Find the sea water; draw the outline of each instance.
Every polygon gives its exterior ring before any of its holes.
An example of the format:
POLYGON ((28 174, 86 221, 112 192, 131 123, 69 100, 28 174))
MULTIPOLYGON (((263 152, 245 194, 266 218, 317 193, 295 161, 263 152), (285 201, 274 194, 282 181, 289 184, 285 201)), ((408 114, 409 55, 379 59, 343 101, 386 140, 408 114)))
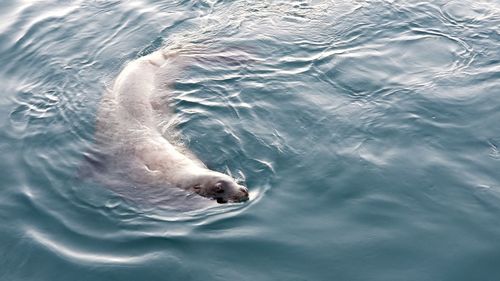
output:
MULTIPOLYGON (((500 280, 500 2, 495 0, 417 1, 266 1, 186 0, 178 1, 126 0, 25 1, 1 0, 0 11, 0 281, 33 280, 347 280, 451 280, 500 280), (198 47, 200 51, 192 65, 176 72, 176 82, 168 101, 180 141, 210 167, 244 181, 252 196, 248 203, 219 205, 197 211, 173 211, 158 204, 138 204, 97 183, 81 177, 82 162, 94 151, 95 119, 101 97, 127 62, 161 48, 178 42, 198 47)), ((143 189, 135 188, 126 195, 141 198, 143 189)))

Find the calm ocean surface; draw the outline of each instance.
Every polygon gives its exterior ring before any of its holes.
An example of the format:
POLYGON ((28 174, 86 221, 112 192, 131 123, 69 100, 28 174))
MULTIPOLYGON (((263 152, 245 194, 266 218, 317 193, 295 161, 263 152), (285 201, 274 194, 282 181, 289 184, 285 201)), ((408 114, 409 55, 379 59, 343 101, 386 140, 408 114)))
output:
MULTIPOLYGON (((1 0, 0 5, 0 281, 159 280, 337 280, 500 281, 500 4, 499 0, 413 1, 211 1, 93 0, 57 1, 1 0), (78 175, 85 155, 92 151, 96 112, 101 97, 127 62, 174 42, 188 42, 208 50, 196 62, 180 72, 170 101, 183 142, 210 167, 245 180, 252 197, 248 203, 220 205, 201 211, 168 211, 162 206, 136 204, 101 185, 82 180, 78 175)), ((141 189, 129 194, 141 197, 141 189)))

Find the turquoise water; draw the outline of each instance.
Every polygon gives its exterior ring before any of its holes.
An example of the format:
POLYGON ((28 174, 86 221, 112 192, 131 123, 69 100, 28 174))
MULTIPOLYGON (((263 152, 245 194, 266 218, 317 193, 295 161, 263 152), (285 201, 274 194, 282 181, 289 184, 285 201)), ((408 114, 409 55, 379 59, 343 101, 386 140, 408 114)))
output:
MULTIPOLYGON (((500 280, 500 126, 500 3, 496 1, 212 1, 54 1, 4 1, 0 2, 0 80, 2 87, 0 94, 0 280, 454 280, 500 280), (189 42, 206 49, 206 54, 179 73, 171 101, 182 141, 211 168, 243 178, 253 197, 245 204, 218 205, 197 212, 167 211, 165 206, 137 204, 96 183, 83 180, 78 175, 83 159, 95 148, 93 144, 95 118, 101 97, 127 62, 173 42, 189 42)), ((140 189, 128 195, 141 197, 140 189)))

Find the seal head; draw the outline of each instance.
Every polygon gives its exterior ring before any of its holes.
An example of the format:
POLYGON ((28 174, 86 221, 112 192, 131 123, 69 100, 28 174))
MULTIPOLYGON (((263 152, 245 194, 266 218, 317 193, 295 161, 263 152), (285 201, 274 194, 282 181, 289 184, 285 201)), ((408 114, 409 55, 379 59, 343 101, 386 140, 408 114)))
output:
POLYGON ((222 204, 230 202, 235 203, 247 201, 249 197, 248 189, 245 187, 236 183, 232 178, 224 174, 212 171, 208 174, 198 176, 191 186, 187 189, 196 193, 199 195, 216 200, 218 203, 222 204))

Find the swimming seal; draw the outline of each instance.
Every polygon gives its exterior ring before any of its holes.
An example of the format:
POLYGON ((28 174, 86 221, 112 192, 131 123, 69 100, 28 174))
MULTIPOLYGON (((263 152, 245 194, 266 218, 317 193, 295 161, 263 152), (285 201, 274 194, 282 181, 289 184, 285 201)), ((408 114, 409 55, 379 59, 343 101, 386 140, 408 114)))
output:
POLYGON ((163 120, 158 120, 160 115, 159 97, 164 97, 165 89, 174 82, 175 74, 189 60, 188 55, 183 54, 181 50, 175 51, 163 49, 127 63, 116 79, 112 88, 104 94, 98 114, 96 129, 96 139, 102 151, 107 153, 108 168, 113 167, 134 184, 152 186, 162 188, 179 188, 215 200, 219 203, 236 202, 242 202, 249 199, 248 190, 228 175, 208 169, 194 154, 184 148, 174 145, 161 134, 159 125, 163 120))

